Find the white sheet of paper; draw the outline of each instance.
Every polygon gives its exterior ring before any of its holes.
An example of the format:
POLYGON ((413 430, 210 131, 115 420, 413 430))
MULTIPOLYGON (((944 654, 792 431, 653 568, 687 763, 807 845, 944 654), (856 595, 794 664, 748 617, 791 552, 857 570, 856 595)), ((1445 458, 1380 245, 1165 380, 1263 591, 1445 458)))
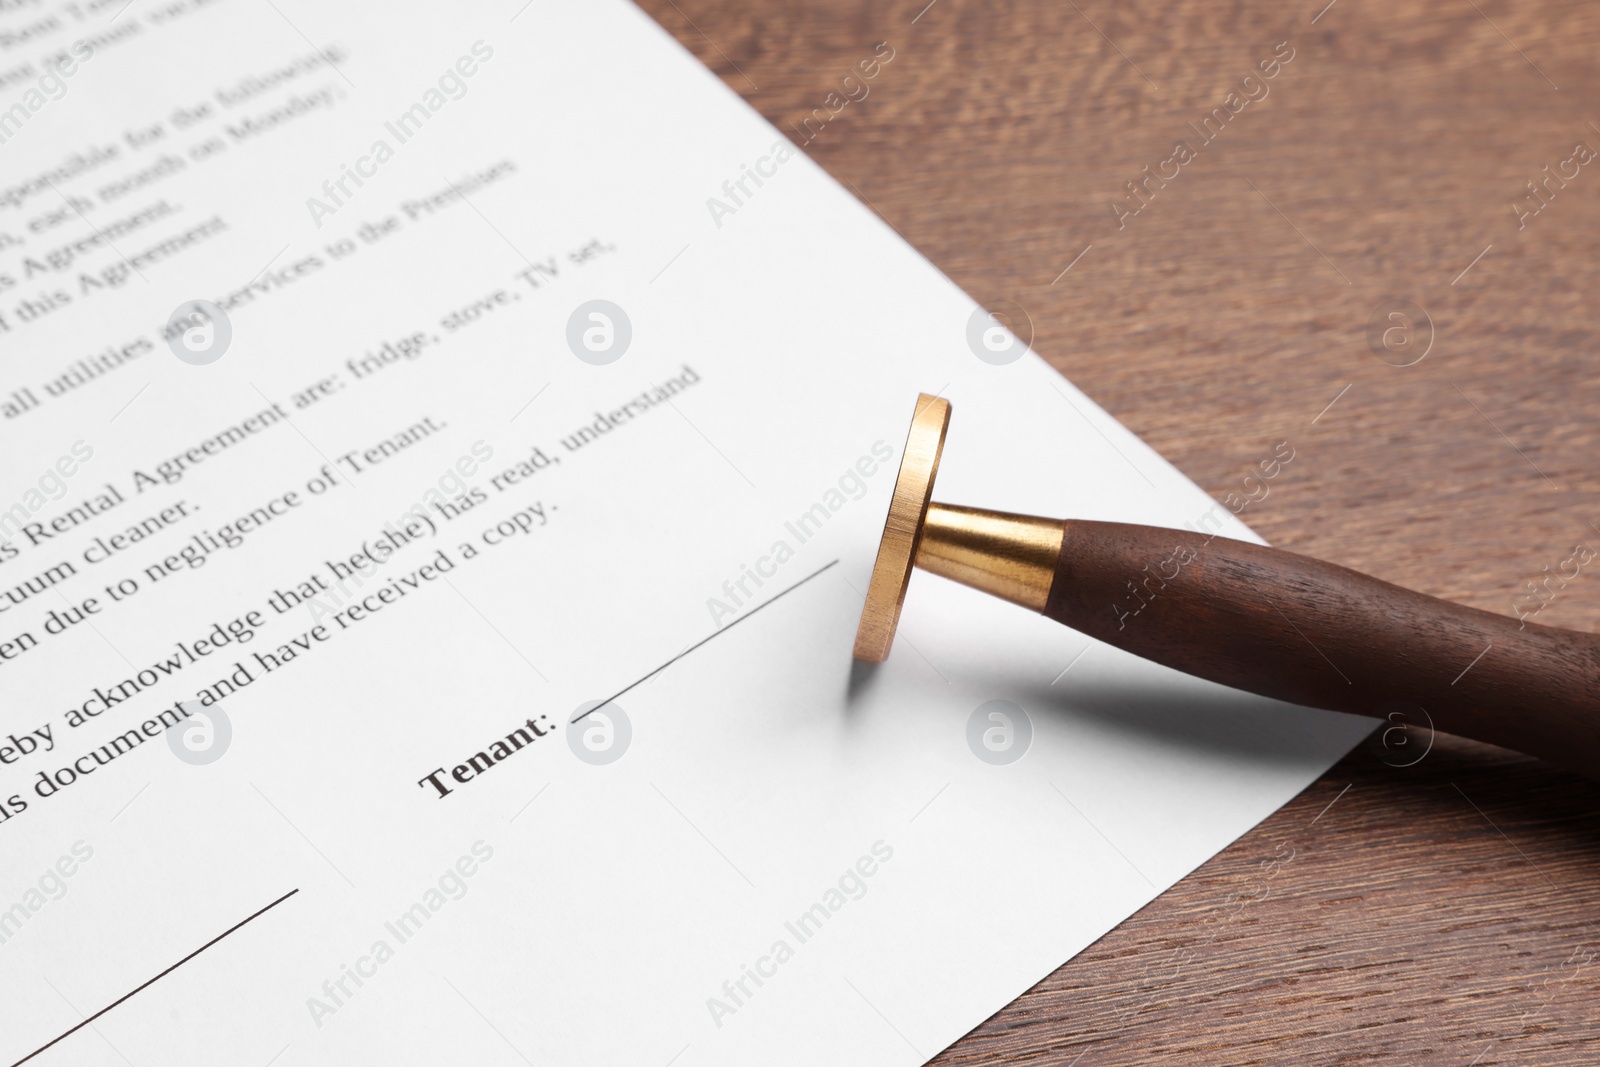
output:
MULTIPOLYGON (((913 580, 894 656, 849 699, 850 644, 916 392, 942 392, 955 408, 936 498, 1027 513, 1250 531, 1033 355, 991 366, 968 343, 974 304, 638 11, 620 0, 546 0, 421 6, 121 0, 0 12, 0 536, 0 1063, 70 1064, 351 1063, 920 1064, 1287 801, 1371 728, 1366 719, 1287 708, 1177 675, 931 575, 913 580), (1021 759, 986 763, 967 742, 975 710, 998 699, 1026 712, 977 724, 1021 759), (176 333, 181 360, 162 335, 172 313, 194 299, 224 306, 230 340, 203 318, 176 333), (591 300, 611 301, 628 320, 576 318, 577 358, 568 321, 591 300), (609 710, 569 726, 574 710, 642 680, 609 710), (359 552, 383 560, 338 584, 359 552)), ((893 72, 894 41, 860 56, 893 72)))

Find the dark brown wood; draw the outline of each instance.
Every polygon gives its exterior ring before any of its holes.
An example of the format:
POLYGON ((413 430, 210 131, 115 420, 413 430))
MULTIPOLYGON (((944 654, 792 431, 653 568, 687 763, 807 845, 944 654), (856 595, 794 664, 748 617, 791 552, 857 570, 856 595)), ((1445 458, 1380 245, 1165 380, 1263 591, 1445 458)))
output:
POLYGON ((1535 755, 1600 778, 1600 635, 1549 627, 1452 603, 1296 553, 1201 533, 1120 523, 1068 520, 1045 615, 1091 636, 1158 663, 1232 687, 1309 706, 1386 719, 1387 740, 1400 760, 1402 743, 1417 747, 1437 729, 1535 755))
MULTIPOLYGON (((1578 0, 1072 0, 639 0, 651 15, 781 130, 801 123, 882 40, 897 50, 865 99, 842 108, 803 148, 974 297, 1023 307, 1041 355, 1203 487, 1274 544, 1508 617, 1581 544, 1600 548, 1600 328, 1593 295, 1600 291, 1600 170, 1588 166, 1521 230, 1509 205, 1582 139, 1600 149, 1600 4, 1578 0), (1250 107, 1123 230, 1107 205, 1282 40, 1297 50, 1267 99, 1250 107), (1367 347, 1367 321, 1394 294, 1424 307, 1438 336, 1421 363, 1391 367, 1367 347), (1242 484, 1283 440, 1296 451, 1265 495, 1242 484)), ((1443 734, 1414 766, 1363 745, 1293 802, 938 1057, 944 1066, 1219 1067, 1301 1063, 1330 1067, 1592 1067, 1600 1058, 1600 786, 1531 758, 1443 734), (1262 863, 1292 854, 1264 883, 1262 863)), ((1535 617, 1538 623, 1600 631, 1600 569, 1590 566, 1535 617)), ((1082 702, 1075 669, 1050 690, 1082 702)))

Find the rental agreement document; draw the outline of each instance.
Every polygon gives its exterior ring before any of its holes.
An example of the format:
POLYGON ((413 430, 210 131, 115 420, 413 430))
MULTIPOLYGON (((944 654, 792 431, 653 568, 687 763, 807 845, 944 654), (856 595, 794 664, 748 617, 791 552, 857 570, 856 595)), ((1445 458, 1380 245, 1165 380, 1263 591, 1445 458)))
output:
MULTIPOLYGON (((1368 731, 1368 720, 1279 706, 1145 664, 1002 602, 925 575, 911 586, 893 659, 869 676, 852 675, 850 646, 916 393, 941 393, 955 409, 940 498, 1016 511, 1250 532, 1021 344, 624 0, 335 5, 237 0, 84 0, 4 4, 0 24, 0 1064, 921 1064, 1291 798, 1368 731)), ((895 42, 862 41, 860 77, 893 71, 895 42)), ((1263 442, 1264 464, 1292 463, 1293 442, 1263 442)))

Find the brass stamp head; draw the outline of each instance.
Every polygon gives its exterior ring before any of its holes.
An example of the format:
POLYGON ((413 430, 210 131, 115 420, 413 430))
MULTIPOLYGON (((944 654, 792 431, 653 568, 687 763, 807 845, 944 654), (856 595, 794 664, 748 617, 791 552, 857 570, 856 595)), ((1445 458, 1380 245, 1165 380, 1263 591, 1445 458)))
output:
POLYGON ((930 500, 951 413, 951 404, 941 398, 919 393, 854 645, 854 659, 871 663, 884 662, 890 652, 913 567, 918 567, 1038 612, 1045 610, 1057 569, 1064 536, 1064 525, 1057 520, 934 503, 930 500))
POLYGON ((949 401, 924 393, 918 395, 877 557, 871 576, 853 650, 854 659, 881 663, 889 656, 932 493, 951 412, 949 401))

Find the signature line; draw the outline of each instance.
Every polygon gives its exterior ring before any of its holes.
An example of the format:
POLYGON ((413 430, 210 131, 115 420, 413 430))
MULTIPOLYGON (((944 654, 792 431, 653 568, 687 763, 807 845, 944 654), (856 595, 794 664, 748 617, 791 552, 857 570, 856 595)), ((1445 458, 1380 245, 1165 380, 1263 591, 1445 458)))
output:
POLYGON ((215 937, 167 968, 94 1014, 13 1064, 12 1067, 18 1067, 94 1021, 246 925, 263 915, 299 892, 297 887, 215 937))
POLYGON ((661 672, 705 644, 743 622, 786 595, 837 564, 839 560, 835 559, 781 591, 746 614, 695 643, 648 673, 570 721, 577 722, 614 701, 661 672))

